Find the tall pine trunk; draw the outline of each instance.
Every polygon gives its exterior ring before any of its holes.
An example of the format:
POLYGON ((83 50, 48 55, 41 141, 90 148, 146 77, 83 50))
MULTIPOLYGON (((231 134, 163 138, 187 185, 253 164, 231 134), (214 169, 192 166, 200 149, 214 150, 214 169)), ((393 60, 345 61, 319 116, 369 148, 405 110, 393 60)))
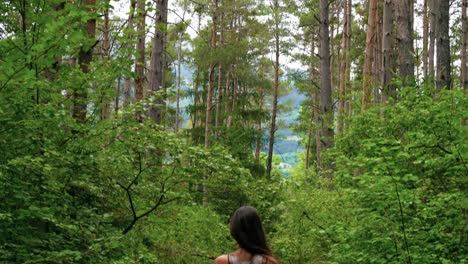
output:
MULTIPOLYGON (((137 0, 137 44, 137 54, 135 68, 136 75, 135 80, 135 99, 137 102, 143 99, 144 84, 145 76, 144 72, 145 66, 145 39, 146 35, 145 30, 145 19, 146 15, 145 6, 145 0, 137 0)), ((140 119, 139 113, 137 119, 140 119)))
POLYGON ((428 8, 428 4, 429 0, 422 0, 424 1, 423 8, 423 46, 422 54, 423 58, 423 75, 425 80, 428 78, 429 74, 429 58, 428 54, 429 32, 429 21, 428 8))
POLYGON ((363 93, 361 101, 362 104, 365 108, 370 106, 372 99, 371 95, 372 93, 372 78, 373 80, 372 71, 372 67, 374 63, 374 57, 376 42, 377 15, 378 9, 378 0, 369 0, 369 10, 367 30, 366 41, 365 57, 364 61, 363 78, 363 93))
POLYGON ((179 129, 179 125, 180 107, 180 92, 181 74, 181 70, 182 50, 182 38, 183 34, 179 32, 178 36, 177 57, 177 72, 176 87, 177 91, 176 98, 176 105, 175 126, 175 132, 177 133, 179 129))
MULTIPOLYGON (((155 34, 153 40, 152 54, 151 61, 151 76, 149 88, 149 92, 153 94, 162 92, 164 87, 164 74, 165 70, 164 55, 165 39, 167 19, 167 0, 158 0, 156 4, 156 19, 155 34)), ((157 94, 158 98, 156 101, 156 105, 152 105, 149 110, 150 114, 149 115, 152 120, 157 124, 162 124, 162 113, 164 106, 165 108, 164 101, 161 97, 160 99, 161 94, 157 94)))
MULTIPOLYGON (((109 25, 109 8, 107 7, 104 11, 104 22, 101 29, 102 35, 102 43, 101 50, 103 62, 107 65, 109 58, 110 52, 110 48, 109 25)), ((109 111, 110 106, 109 99, 105 90, 104 90, 101 95, 101 103, 100 101, 101 107, 100 106, 101 115, 100 113, 101 120, 107 119, 109 116, 109 111)))
MULTIPOLYGON (((326 169, 327 167, 321 158, 323 152, 332 147, 334 134, 333 127, 333 110, 331 84, 330 61, 330 49, 329 26, 329 0, 319 0, 320 20, 320 72, 321 76, 320 95, 319 124, 320 128, 320 141, 317 147, 320 155, 318 158, 318 164, 321 169, 326 169)), ((324 177, 331 179, 332 175, 331 173, 325 173, 324 177)))
POLYGON ((451 66, 450 55, 449 22, 449 0, 438 0, 438 5, 439 15, 437 19, 436 35, 437 59, 436 86, 438 90, 444 88, 451 89, 451 66))
POLYGON ((439 10, 437 8, 437 4, 438 0, 428 0, 429 2, 429 38, 428 59, 428 74, 431 79, 435 78, 435 65, 434 61, 435 49, 436 30, 437 26, 437 18, 439 10))
MULTIPOLYGON (((262 119, 258 117, 257 122, 256 136, 255 149, 255 156, 254 154, 255 161, 258 165, 260 162, 260 152, 261 148, 262 130, 262 119)), ((263 98, 264 96, 263 87, 260 86, 258 90, 258 94, 259 98, 258 97, 259 110, 260 114, 263 110, 263 98)))
MULTIPOLYGON (((338 95, 338 117, 337 130, 340 135, 343 130, 344 124, 345 102, 347 96, 346 91, 347 87, 349 84, 347 76, 349 64, 349 47, 350 33, 348 30, 348 24, 350 23, 348 15, 348 2, 352 0, 344 0, 343 3, 343 18, 342 47, 342 51, 340 61, 340 77, 338 95)), ((311 53, 312 55, 314 51, 312 49, 311 53)))
MULTIPOLYGON (((218 69, 218 73, 217 94, 216 104, 215 123, 215 138, 218 138, 219 130, 220 125, 221 115, 223 95, 223 64, 219 63, 218 69)), ((223 45, 224 37, 224 15, 221 11, 220 18, 220 40, 219 38, 220 45, 223 45)))
POLYGON ((397 27, 397 40, 398 44, 399 64, 399 75, 403 80, 404 84, 408 84, 413 83, 414 79, 413 37, 412 35, 411 20, 412 15, 410 12, 410 1, 406 0, 399 0, 395 2, 395 11, 397 27))
POLYGON ((467 14, 468 0, 463 0, 462 5, 462 37, 461 58, 461 86, 464 90, 468 88, 468 67, 467 63, 468 41, 468 27, 467 14))
POLYGON ((277 109, 278 100, 279 82, 279 62, 280 52, 279 47, 280 49, 279 36, 280 32, 279 31, 279 23, 280 23, 278 15, 276 15, 278 8, 279 10, 279 5, 278 0, 274 0, 275 19, 275 33, 274 31, 275 37, 275 51, 274 74, 274 85, 273 89, 274 89, 271 119, 270 132, 269 144, 267 160, 267 177, 271 176, 272 167, 273 151, 275 140, 276 125, 277 109))
MULTIPOLYGON (((308 129, 308 136, 306 148, 305 169, 305 173, 307 177, 310 166, 312 143, 312 141, 315 137, 314 131, 315 132, 317 131, 316 126, 316 121, 318 110, 317 112, 318 107, 316 97, 317 99, 316 86, 315 88, 314 76, 315 68, 311 60, 309 67, 309 77, 311 84, 311 109, 310 116, 311 114, 310 123, 308 129)), ((311 29, 310 40, 310 53, 312 56, 315 52, 315 40, 314 35, 311 29)), ((340 87, 342 87, 342 83, 340 81, 340 87)), ((345 26, 344 28, 346 28, 346 24, 345 26)), ((345 50, 347 49, 342 49, 345 50)))
MULTIPOLYGON (((136 2, 137 1, 133 0, 131 2, 129 16, 127 24, 128 37, 128 41, 127 45, 128 51, 127 59, 130 61, 132 58, 132 54, 131 50, 133 50, 134 46, 133 42, 132 44, 133 35, 132 31, 134 30, 134 25, 133 25, 136 2)), ((124 79, 123 98, 123 105, 124 107, 128 106, 131 100, 130 95, 131 97, 131 80, 130 76, 126 75, 124 79)), ((129 70, 130 72, 130 69, 126 69, 129 70)))
MULTIPOLYGON (((87 106, 87 102, 88 94, 85 86, 78 88, 73 89, 73 117, 79 121, 84 122, 86 119, 87 106)), ((81 71, 85 74, 89 74, 89 64, 91 63, 93 56, 94 45, 87 49, 81 48, 79 54, 78 61, 81 71)), ((95 40, 96 26, 96 18, 89 18, 86 23, 86 30, 87 38, 95 40)), ((85 0, 83 4, 88 11, 92 15, 93 9, 96 4, 96 0, 85 0)))

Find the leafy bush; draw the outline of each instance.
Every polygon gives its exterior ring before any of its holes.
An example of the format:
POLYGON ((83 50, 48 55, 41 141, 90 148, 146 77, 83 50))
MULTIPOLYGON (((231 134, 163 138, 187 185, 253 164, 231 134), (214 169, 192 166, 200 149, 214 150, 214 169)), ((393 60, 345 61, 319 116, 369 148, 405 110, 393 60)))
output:
POLYGON ((316 175, 305 177, 303 171, 294 170, 288 189, 288 198, 282 206, 284 214, 275 237, 275 244, 284 262, 319 263, 467 263, 466 212, 468 171, 466 163, 468 151, 467 110, 467 98, 462 91, 442 91, 434 97, 426 88, 414 87, 403 92, 398 102, 385 106, 380 106, 358 114, 347 123, 348 129, 328 154, 328 158, 335 166, 334 191, 322 190, 316 175))

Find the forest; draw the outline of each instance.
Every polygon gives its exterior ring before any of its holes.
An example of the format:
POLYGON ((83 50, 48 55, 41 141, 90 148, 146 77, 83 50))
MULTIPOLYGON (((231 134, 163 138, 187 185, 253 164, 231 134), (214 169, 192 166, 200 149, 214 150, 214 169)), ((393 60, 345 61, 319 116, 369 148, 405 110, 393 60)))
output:
POLYGON ((406 263, 468 263, 468 125, 467 0, 71 0, 1 0, 0 11, 0 263, 213 263, 214 258, 238 248, 228 229, 230 215, 243 204, 258 208, 273 255, 282 263, 406 263))

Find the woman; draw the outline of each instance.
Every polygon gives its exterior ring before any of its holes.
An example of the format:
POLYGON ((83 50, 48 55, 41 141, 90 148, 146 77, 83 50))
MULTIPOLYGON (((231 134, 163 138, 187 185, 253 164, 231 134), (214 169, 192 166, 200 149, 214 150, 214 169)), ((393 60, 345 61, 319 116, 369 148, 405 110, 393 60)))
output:
POLYGON ((243 206, 235 211, 230 221, 230 232, 232 236, 238 243, 239 249, 227 255, 221 255, 215 259, 214 264, 278 264, 278 261, 272 256, 271 251, 267 245, 264 232, 260 218, 255 208, 248 206, 243 206))

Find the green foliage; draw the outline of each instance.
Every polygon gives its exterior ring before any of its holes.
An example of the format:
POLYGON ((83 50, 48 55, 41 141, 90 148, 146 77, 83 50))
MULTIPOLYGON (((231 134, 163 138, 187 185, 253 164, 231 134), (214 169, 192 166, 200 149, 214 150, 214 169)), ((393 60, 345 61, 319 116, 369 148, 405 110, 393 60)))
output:
POLYGON ((350 215, 360 222, 350 226, 349 231, 352 235, 333 249, 336 254, 343 257, 341 261, 352 259, 363 262, 386 263, 414 262, 419 263, 461 263, 466 260, 466 239, 464 235, 464 216, 466 193, 467 130, 465 125, 467 101, 462 91, 443 91, 433 98, 427 90, 417 87, 404 90, 399 103, 384 108, 382 112, 377 108, 359 115, 351 121, 351 129, 337 144, 337 151, 334 156, 337 167, 337 177, 336 182, 345 192, 344 199, 353 202, 357 207, 350 215))
MULTIPOLYGON (((228 216, 243 203, 261 204, 259 197, 271 198, 270 188, 263 190, 246 168, 253 164, 251 150, 244 147, 252 142, 253 130, 245 129, 236 142, 206 149, 193 143, 187 136, 170 132, 143 117, 137 122, 134 117, 145 112, 153 98, 122 108, 107 119, 101 116, 102 105, 115 99, 116 79, 134 74, 127 70, 134 63, 127 56, 135 51, 125 45, 130 41, 118 33, 111 37, 122 46, 105 61, 96 56, 89 66, 89 73, 85 74, 76 63, 81 48, 96 44, 87 38, 82 26, 89 18, 86 9, 68 3, 58 11, 52 0, 39 8, 40 1, 31 1, 27 17, 37 28, 28 23, 24 36, 16 24, 18 14, 5 3, 0 4, 0 10, 8 10, 9 19, 1 18, 1 30, 8 30, 7 37, 0 39, 0 200, 0 263, 211 263, 214 255, 231 250, 234 245, 226 229, 228 216), (87 119, 81 122, 71 117, 75 90, 87 91, 87 119), (209 206, 200 206, 202 199, 201 186, 206 186, 209 206)), ((239 136, 231 132, 225 134, 227 142, 239 136)))
POLYGON ((304 175, 304 167, 293 170, 287 191, 288 197, 280 206, 284 211, 274 242, 283 261, 310 263, 467 263, 466 225, 467 143, 466 111, 467 99, 462 91, 442 91, 436 96, 423 87, 411 87, 403 90, 399 102, 365 111, 348 120, 349 128, 327 155, 336 165, 334 192, 322 189, 314 174, 304 175))

